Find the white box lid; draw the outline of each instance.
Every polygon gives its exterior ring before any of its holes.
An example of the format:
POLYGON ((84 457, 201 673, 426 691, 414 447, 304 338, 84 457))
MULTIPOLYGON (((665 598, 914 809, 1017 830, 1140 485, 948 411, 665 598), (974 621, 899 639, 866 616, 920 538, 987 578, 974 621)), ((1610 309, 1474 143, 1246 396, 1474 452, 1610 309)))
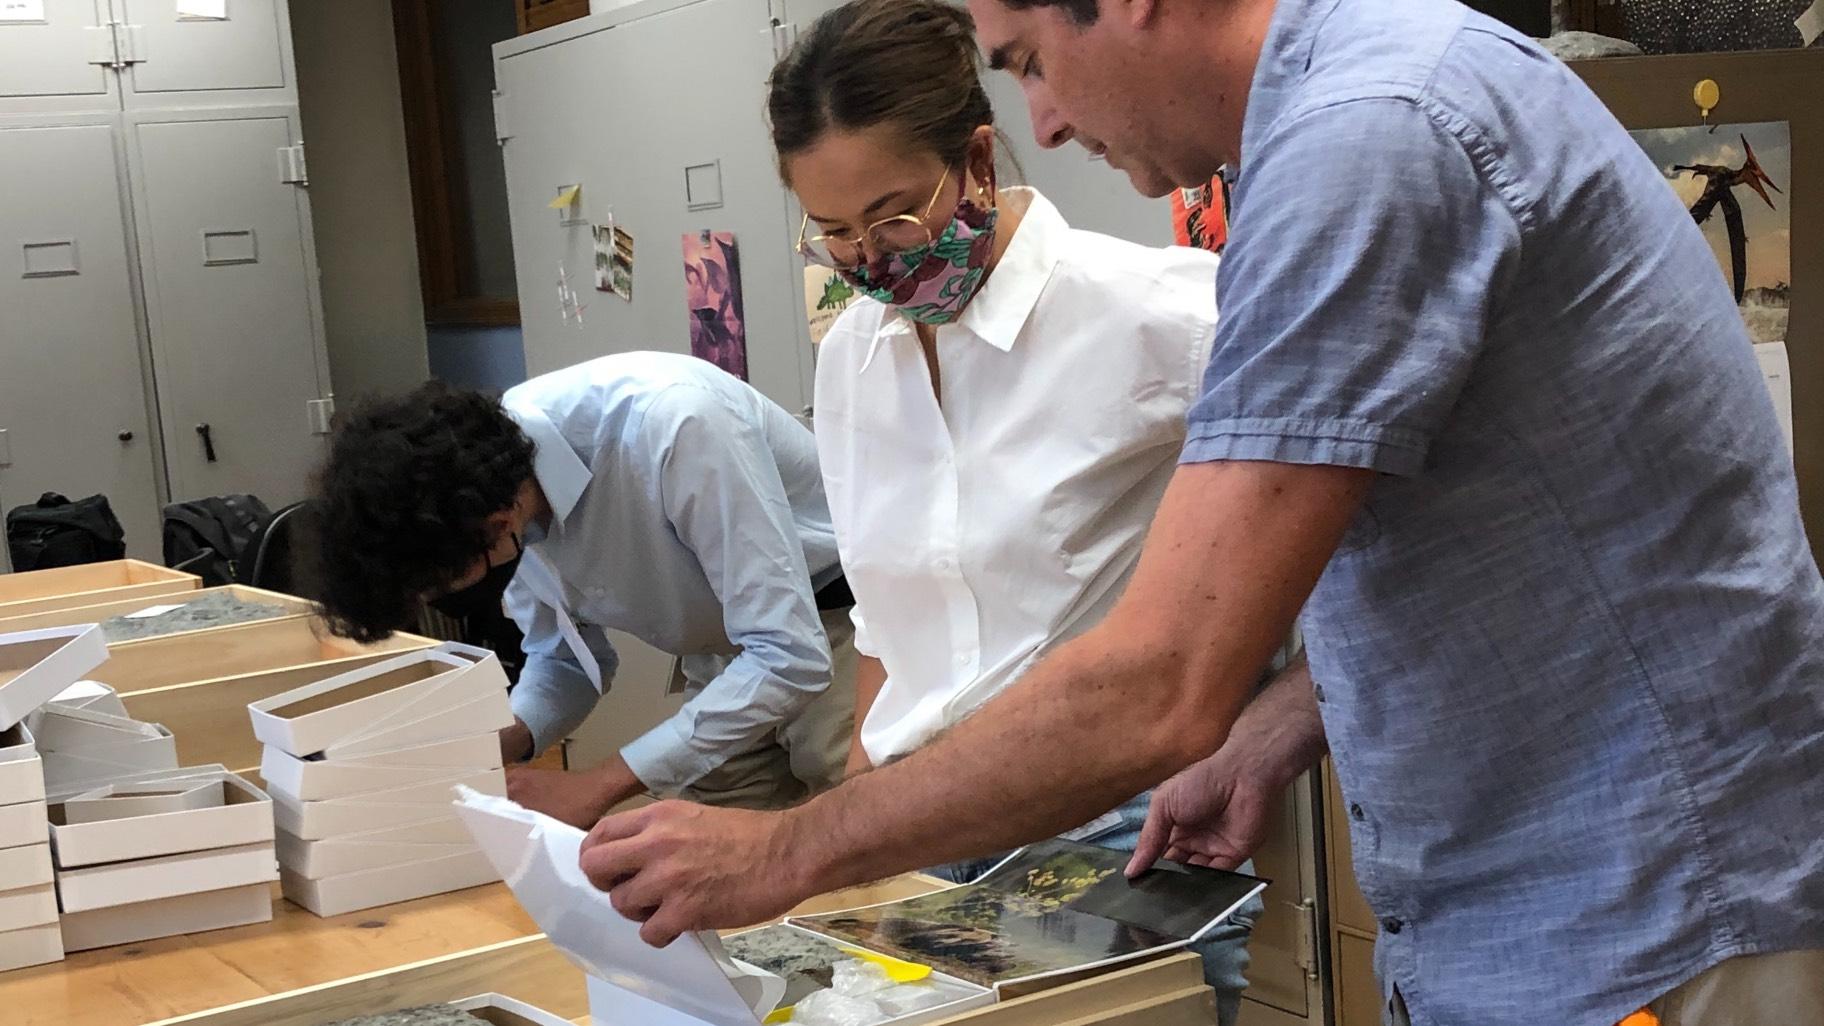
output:
POLYGON ((97 625, 84 625, 36 630, 0 635, 0 731, 21 723, 28 714, 45 704, 107 660, 108 656, 105 638, 97 625))

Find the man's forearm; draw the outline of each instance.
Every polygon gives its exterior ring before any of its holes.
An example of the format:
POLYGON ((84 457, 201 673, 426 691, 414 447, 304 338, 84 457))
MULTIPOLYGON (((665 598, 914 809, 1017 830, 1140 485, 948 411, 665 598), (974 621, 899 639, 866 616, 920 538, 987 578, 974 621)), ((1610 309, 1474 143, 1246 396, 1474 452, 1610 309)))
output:
POLYGON ((1369 484, 1368 475, 1333 469, 1254 464, 1186 468, 1169 492, 1129 591, 1103 624, 1063 647, 1002 695, 932 744, 893 765, 873 770, 789 813, 791 842, 814 852, 807 886, 823 890, 1025 843, 1075 826, 1218 750, 1247 702, 1259 672, 1282 641, 1369 484), (1205 518, 1234 510, 1221 530, 1210 530, 1205 518))

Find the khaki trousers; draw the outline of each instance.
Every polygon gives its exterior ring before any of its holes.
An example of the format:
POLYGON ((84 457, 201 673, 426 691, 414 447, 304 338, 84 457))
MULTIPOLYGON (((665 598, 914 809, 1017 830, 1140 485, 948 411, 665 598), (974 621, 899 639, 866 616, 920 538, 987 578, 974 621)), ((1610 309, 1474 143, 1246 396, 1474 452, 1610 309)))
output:
MULTIPOLYGON (((1723 962, 1683 984, 1648 1006, 1664 1026, 1813 1026, 1824 1023, 1824 949, 1736 957, 1723 962)), ((1389 1004, 1387 1020, 1390 1026, 1411 1026, 1404 1002, 1396 989, 1389 1004)))
POLYGON ((764 810, 785 808, 801 802, 841 781, 850 747, 855 701, 855 676, 859 662, 848 608, 820 612, 832 654, 832 677, 829 687, 795 718, 753 750, 734 757, 682 791, 678 797, 708 805, 764 810))

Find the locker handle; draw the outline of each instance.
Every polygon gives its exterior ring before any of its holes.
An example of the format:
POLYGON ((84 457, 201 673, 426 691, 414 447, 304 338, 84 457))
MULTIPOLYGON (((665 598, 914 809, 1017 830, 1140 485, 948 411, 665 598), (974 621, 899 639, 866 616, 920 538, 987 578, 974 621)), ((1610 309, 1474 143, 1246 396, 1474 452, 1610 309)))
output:
POLYGON ((212 438, 211 427, 208 423, 198 424, 195 430, 201 438, 203 442, 206 460, 211 463, 218 462, 212 438))
POLYGON ((134 432, 130 430, 121 430, 117 436, 118 440, 124 443, 133 441, 134 436, 134 432))

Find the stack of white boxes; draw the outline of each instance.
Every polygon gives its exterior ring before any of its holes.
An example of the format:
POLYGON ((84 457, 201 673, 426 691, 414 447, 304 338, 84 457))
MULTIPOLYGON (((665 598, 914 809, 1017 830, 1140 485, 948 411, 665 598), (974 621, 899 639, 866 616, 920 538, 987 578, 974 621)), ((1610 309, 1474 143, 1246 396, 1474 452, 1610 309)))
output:
POLYGON ((178 768, 175 738, 163 725, 140 722, 127 716, 111 690, 86 702, 56 700, 34 713, 30 720, 44 764, 45 785, 52 795, 71 794, 119 779, 178 768))
POLYGON ((243 779, 217 766, 150 773, 121 778, 54 802, 49 811, 65 950, 76 951, 269 921, 272 916, 271 883, 277 879, 273 806, 267 795, 243 779))
POLYGON ((497 731, 513 723, 505 675, 492 652, 448 642, 306 686, 249 706, 256 736, 266 745, 261 771, 274 801, 283 892, 289 900, 325 917, 498 881, 498 872, 475 846, 452 806, 453 788, 460 783, 483 793, 505 796, 505 783, 497 731))
POLYGON ((64 957, 53 877, 44 771, 32 733, 22 721, 30 713, 103 662, 108 657, 102 634, 91 626, 0 635, 0 971, 59 961, 64 957))

